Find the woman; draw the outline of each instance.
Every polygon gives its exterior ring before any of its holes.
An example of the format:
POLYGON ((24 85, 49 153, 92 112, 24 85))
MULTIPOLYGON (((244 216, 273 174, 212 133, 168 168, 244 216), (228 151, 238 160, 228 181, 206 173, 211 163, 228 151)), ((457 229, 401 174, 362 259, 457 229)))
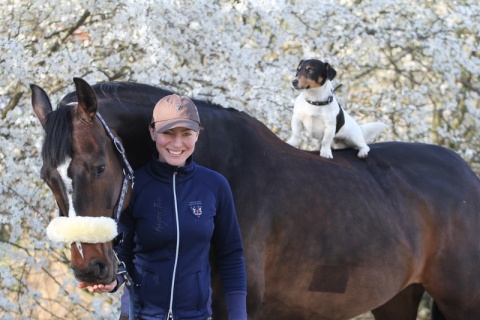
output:
MULTIPOLYGON (((116 250, 120 260, 124 262, 135 284, 135 317, 142 319, 208 319, 212 316, 211 305, 211 285, 209 256, 211 242, 214 246, 227 303, 229 320, 246 320, 246 276, 241 237, 234 206, 231 190, 226 179, 219 173, 193 163, 192 155, 200 132, 200 121, 196 105, 186 96, 170 95, 161 99, 154 108, 152 122, 149 128, 157 153, 149 163, 135 172, 135 185, 128 209, 122 213, 118 226, 124 237, 116 250)), ((81 286, 95 292, 113 292, 123 283, 120 277, 109 285, 81 286)), ((128 306, 122 303, 122 314, 120 319, 128 319, 128 306)))

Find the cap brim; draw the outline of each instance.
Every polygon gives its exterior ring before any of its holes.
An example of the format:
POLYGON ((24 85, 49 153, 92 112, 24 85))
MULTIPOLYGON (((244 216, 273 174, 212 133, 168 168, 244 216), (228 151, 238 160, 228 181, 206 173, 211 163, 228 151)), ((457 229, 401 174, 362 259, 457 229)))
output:
POLYGON ((198 132, 200 128, 200 124, 195 121, 188 119, 176 119, 174 120, 170 120, 155 122, 156 124, 156 131, 159 132, 164 132, 170 129, 176 128, 179 127, 187 128, 194 131, 198 132))

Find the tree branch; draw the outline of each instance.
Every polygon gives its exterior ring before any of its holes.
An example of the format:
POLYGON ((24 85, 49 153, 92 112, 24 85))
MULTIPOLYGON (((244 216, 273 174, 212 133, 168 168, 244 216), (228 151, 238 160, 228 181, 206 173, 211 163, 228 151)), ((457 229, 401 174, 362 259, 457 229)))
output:
POLYGON ((18 104, 24 93, 25 92, 17 91, 13 96, 13 97, 2 111, 1 115, 1 119, 5 119, 9 111, 13 110, 18 104))
POLYGON ((65 43, 66 39, 72 35, 77 29, 85 23, 86 19, 90 16, 90 13, 87 9, 84 13, 76 23, 75 25, 69 28, 64 36, 51 47, 50 52, 54 52, 58 50, 63 43, 65 43))

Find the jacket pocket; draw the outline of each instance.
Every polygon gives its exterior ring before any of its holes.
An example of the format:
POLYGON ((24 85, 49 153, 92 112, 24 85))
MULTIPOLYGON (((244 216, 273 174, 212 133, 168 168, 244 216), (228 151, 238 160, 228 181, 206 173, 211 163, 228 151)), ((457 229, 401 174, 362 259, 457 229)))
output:
POLYGON ((201 271, 196 273, 197 293, 197 310, 201 310, 204 308, 208 301, 209 289, 207 284, 205 280, 205 275, 202 275, 201 271))
POLYGON ((135 301, 143 308, 152 309, 154 310, 159 308, 164 309, 168 304, 168 298, 169 288, 166 288, 165 285, 167 283, 166 279, 160 279, 162 273, 153 273, 140 267, 137 267, 136 274, 136 280, 140 285, 138 288, 136 285, 136 293, 139 301, 135 301))

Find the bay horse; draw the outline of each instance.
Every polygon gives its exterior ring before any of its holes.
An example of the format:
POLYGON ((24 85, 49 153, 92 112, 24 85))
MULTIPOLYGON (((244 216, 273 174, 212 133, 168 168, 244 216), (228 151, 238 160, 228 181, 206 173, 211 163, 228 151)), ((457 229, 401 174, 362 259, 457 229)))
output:
MULTIPOLYGON (((372 144, 368 159, 359 159, 354 150, 335 150, 334 159, 323 159, 315 153, 294 148, 280 139, 259 121, 243 112, 195 99, 203 128, 194 155, 195 161, 219 172, 227 178, 232 188, 244 244, 247 270, 247 308, 250 319, 347 319, 371 310, 376 319, 415 319, 424 290, 435 300, 435 319, 480 319, 480 184, 480 180, 463 159, 451 150, 440 146, 417 143, 389 142, 372 144)), ((71 205, 78 216, 113 216, 113 209, 118 200, 123 173, 118 155, 96 114, 101 114, 114 134, 121 138, 129 161, 136 170, 151 158, 154 149, 148 131, 152 110, 158 100, 171 92, 148 85, 124 82, 90 85, 82 79, 75 78, 76 91, 66 95, 54 111, 45 90, 32 84, 32 106, 46 133, 43 149, 42 178, 48 183, 62 212, 68 212, 71 205), (66 188, 57 169, 66 159, 72 188, 66 188)), ((71 245, 71 264, 77 279, 88 282, 109 283, 117 270, 111 243, 83 244, 83 257, 75 245, 71 245)), ((224 303, 219 296, 218 280, 214 271, 214 317, 226 320, 224 303)))

